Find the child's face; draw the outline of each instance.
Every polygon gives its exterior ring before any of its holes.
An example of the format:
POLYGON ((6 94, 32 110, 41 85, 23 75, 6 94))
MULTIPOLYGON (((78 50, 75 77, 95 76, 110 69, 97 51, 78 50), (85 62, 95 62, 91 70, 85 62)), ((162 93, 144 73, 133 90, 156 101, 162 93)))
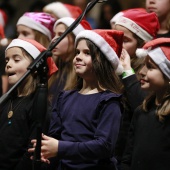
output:
POLYGON ((10 85, 14 85, 24 74, 25 72, 26 74, 27 68, 30 64, 32 62, 31 58, 24 56, 23 57, 23 53, 21 49, 17 47, 11 47, 13 48, 9 48, 6 52, 5 58, 6 60, 6 65, 5 70, 8 76, 8 81, 10 85))
POLYGON ((77 74, 84 79, 86 79, 86 80, 90 78, 90 79, 94 79, 95 75, 94 77, 93 69, 92 60, 90 53, 90 51, 87 45, 85 40, 80 40, 77 45, 76 50, 76 54, 74 60, 73 58, 73 62, 74 68, 77 74))
POLYGON ((35 39, 35 35, 34 30, 26 26, 22 25, 18 25, 17 28, 18 38, 24 38, 35 39))
MULTIPOLYGON (((73 38, 69 38, 72 36, 67 35, 69 36, 67 36, 60 41, 60 42, 52 51, 54 59, 55 61, 57 57, 61 57, 62 60, 65 61, 67 60, 67 57, 70 52, 72 52, 72 50, 74 47, 74 42, 73 38)), ((55 36, 52 40, 52 42, 56 39, 62 35, 62 33, 64 33, 66 29, 66 26, 63 24, 58 24, 55 29, 55 36)))
POLYGON ((168 85, 168 81, 165 79, 163 74, 159 68, 152 60, 148 55, 145 60, 145 65, 141 70, 139 73, 141 77, 140 81, 141 83, 141 88, 151 91, 158 92, 162 89, 166 89, 167 85, 168 85))
POLYGON ((123 31, 124 32, 123 43, 123 48, 126 49, 126 50, 130 56, 131 57, 135 56, 135 54, 137 47, 137 41, 135 37, 134 37, 132 32, 126 28, 122 26, 118 25, 116 25, 115 28, 115 30, 123 31))
POLYGON ((158 15, 159 19, 161 17, 166 17, 167 15, 170 11, 170 0, 146 0, 146 10, 149 12, 154 12, 158 15))

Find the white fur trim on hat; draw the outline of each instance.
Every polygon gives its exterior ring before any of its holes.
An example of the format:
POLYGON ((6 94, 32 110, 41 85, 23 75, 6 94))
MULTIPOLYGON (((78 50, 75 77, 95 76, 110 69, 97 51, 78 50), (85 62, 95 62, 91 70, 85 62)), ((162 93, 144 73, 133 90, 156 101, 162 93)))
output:
POLYGON ((115 15, 114 15, 110 21, 110 23, 116 23, 116 21, 117 21, 119 17, 123 16, 124 13, 123 12, 119 12, 115 15))
POLYGON ((28 42, 20 39, 16 39, 12 40, 12 41, 8 46, 5 51, 12 47, 20 47, 27 51, 33 58, 34 59, 38 58, 37 57, 40 53, 40 52, 35 46, 28 42))
POLYGON ((78 39, 83 38, 91 40, 102 52, 106 57, 111 64, 113 65, 114 69, 118 69, 117 68, 119 64, 119 59, 116 53, 113 49, 105 40, 105 39, 95 32, 93 31, 86 30, 81 32, 77 35, 75 42, 76 40, 76 43, 78 39))
MULTIPOLYGON (((63 17, 65 18, 58 19, 55 23, 53 29, 54 33, 55 32, 55 28, 59 23, 63 23, 64 24, 68 27, 75 21, 73 18, 69 17, 63 17)), ((80 31, 81 31, 85 30, 83 26, 80 24, 79 24, 73 29, 72 33, 73 32, 76 37, 77 35, 80 31)))
POLYGON ((64 5, 63 3, 59 2, 55 2, 51 3, 45 6, 44 9, 45 12, 50 11, 55 14, 57 18, 68 17, 72 17, 69 11, 64 5))
POLYGON ((46 27, 30 18, 26 16, 21 16, 16 25, 23 25, 38 31, 46 35, 51 41, 52 36, 51 38, 51 33, 50 32, 46 27))
POLYGON ((158 47, 148 52, 148 54, 152 60, 156 63, 163 73, 170 79, 170 62, 167 58, 166 55, 165 55, 160 47, 158 47))
POLYGON ((123 26, 128 29, 134 33, 138 36, 145 41, 149 41, 153 39, 153 37, 146 31, 138 25, 133 21, 127 18, 122 16, 122 17, 119 18, 115 24, 115 25, 119 25, 123 26))

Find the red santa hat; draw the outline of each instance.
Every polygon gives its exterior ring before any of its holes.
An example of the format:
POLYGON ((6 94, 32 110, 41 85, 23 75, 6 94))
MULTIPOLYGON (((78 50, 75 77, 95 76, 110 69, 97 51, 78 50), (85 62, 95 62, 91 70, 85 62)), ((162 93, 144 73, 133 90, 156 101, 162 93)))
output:
MULTIPOLYGON (((78 26, 74 28, 73 31, 72 31, 75 36, 81 31, 84 30, 91 30, 92 29, 90 25, 86 20, 83 20, 79 23, 81 24, 76 25, 78 26)), ((58 24, 62 23, 66 25, 68 28, 75 20, 76 19, 69 17, 64 17, 62 18, 57 20, 54 25, 53 30, 55 33, 55 29, 58 24)))
POLYGON ((8 19, 7 15, 1 8, 0 11, 0 26, 1 24, 4 28, 6 24, 7 23, 7 19, 8 19))
MULTIPOLYGON (((42 52, 46 50, 46 48, 36 41, 31 39, 20 39, 19 38, 12 40, 12 41, 8 46, 5 51, 7 51, 9 48, 14 47, 18 47, 22 48, 31 55, 33 59, 36 59, 39 55, 42 52)), ((47 60, 47 64, 49 69, 48 74, 48 76, 50 76, 59 69, 56 66, 56 65, 53 60, 52 57, 48 57, 47 60)))
POLYGON ((56 20, 56 19, 51 16, 50 14, 42 12, 27 12, 25 13, 24 14, 24 15, 20 17, 16 25, 23 25, 35 30, 36 30, 42 33, 48 37, 50 41, 52 39, 54 34, 53 33, 53 26, 56 20))
POLYGON ((45 12, 53 13, 58 19, 64 17, 71 17, 75 18, 79 17, 82 12, 81 8, 77 6, 72 5, 60 2, 53 2, 49 4, 44 7, 43 10, 45 12))
MULTIPOLYGON (((116 23, 117 20, 118 22, 119 17, 123 16, 125 12, 129 11, 128 10, 132 10, 133 9, 128 9, 126 10, 124 10, 119 12, 115 15, 114 15, 110 21, 110 23, 116 23)), ((146 9, 144 8, 133 8, 134 11, 134 9, 137 10, 146 11, 146 9)))
POLYGON ((132 9, 124 12, 123 16, 119 17, 115 24, 116 25, 120 25, 128 29, 134 33, 139 37, 145 41, 146 42, 151 40, 155 38, 159 29, 159 27, 160 27, 158 18, 154 12, 150 13, 145 12, 147 11, 140 10, 132 9))
POLYGON ((151 41, 145 44, 142 49, 138 49, 136 53, 137 57, 146 57, 148 55, 155 63, 166 76, 170 79, 170 38, 158 38, 156 39, 151 41))
POLYGON ((4 29, 2 25, 0 25, 0 45, 5 46, 8 44, 8 40, 9 39, 5 38, 4 29))
POLYGON ((123 70, 122 66, 120 65, 119 60, 121 54, 123 41, 123 32, 115 30, 109 30, 98 29, 94 30, 85 30, 80 32, 76 37, 76 43, 79 39, 84 38, 82 39, 87 39, 93 42, 100 50, 106 57, 108 61, 110 61, 111 64, 118 74, 121 74, 123 70))

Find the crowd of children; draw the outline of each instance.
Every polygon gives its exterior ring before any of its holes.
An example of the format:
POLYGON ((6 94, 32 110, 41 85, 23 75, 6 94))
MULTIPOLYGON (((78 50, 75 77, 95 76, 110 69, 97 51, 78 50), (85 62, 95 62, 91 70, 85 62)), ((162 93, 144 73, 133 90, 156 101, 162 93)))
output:
POLYGON ((106 26, 94 28, 85 15, 72 31, 67 34, 52 50, 48 51, 84 11, 84 7, 63 3, 58 1, 47 4, 39 12, 27 11, 16 21, 16 30, 18 35, 15 39, 9 40, 5 38, 4 29, 4 11, 0 10, 0 48, 2 52, 0 91, 1 96, 13 87, 25 74, 43 53, 47 52, 36 66, 14 90, 0 104, 0 170, 30 170, 35 169, 35 153, 40 152, 39 165, 38 169, 43 170, 159 170, 169 170, 170 144, 169 130, 170 110, 170 0, 145 0, 145 7, 122 10, 111 18, 109 12, 109 20, 106 26), (45 100, 46 106, 45 114, 41 115, 35 107, 40 86, 46 87, 47 94, 45 100), (37 133, 37 116, 44 116, 41 120, 40 149, 36 150, 38 144, 37 133))

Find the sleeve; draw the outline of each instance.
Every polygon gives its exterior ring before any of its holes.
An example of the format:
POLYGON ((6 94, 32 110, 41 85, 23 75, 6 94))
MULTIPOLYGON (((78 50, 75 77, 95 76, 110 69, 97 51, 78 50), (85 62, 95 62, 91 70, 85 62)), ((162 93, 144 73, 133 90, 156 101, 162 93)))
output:
POLYGON ((79 142, 61 141, 60 139, 59 144, 58 157, 61 158, 73 160, 79 160, 83 161, 89 160, 93 160, 105 158, 109 158, 113 156, 114 149, 118 134, 120 124, 121 114, 120 105, 118 101, 113 100, 109 100, 104 103, 102 103, 102 107, 100 107, 100 115, 98 119, 96 131, 92 140, 83 142, 79 142))
POLYGON ((62 103, 62 99, 64 95, 64 94, 63 90, 62 92, 60 92, 56 102, 52 110, 52 112, 50 124, 48 135, 54 138, 59 140, 60 138, 60 136, 62 128, 62 121, 60 115, 60 111, 62 103))
POLYGON ((143 91, 141 88, 140 82, 137 79, 136 75, 135 74, 130 76, 129 76, 122 80, 123 83, 125 88, 126 94, 126 96, 132 110, 133 111, 140 105, 141 105, 143 101, 147 94, 147 92, 143 91))
POLYGON ((134 144, 134 135, 135 127, 136 117, 138 113, 138 111, 137 111, 138 109, 136 109, 134 115, 133 115, 129 131, 128 136, 126 147, 125 152, 124 152, 121 164, 121 170, 130 170, 132 159, 133 150, 134 144))

